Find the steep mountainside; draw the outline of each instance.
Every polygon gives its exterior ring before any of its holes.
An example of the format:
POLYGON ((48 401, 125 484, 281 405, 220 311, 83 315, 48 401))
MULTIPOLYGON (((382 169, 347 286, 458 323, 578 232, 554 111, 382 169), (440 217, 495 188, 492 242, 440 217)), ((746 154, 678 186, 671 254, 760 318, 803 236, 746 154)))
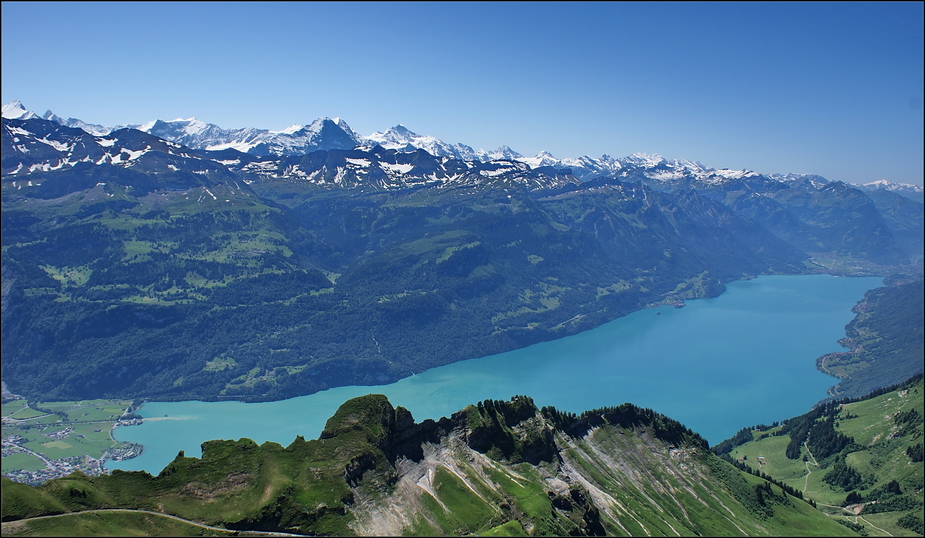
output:
MULTIPOLYGON (((73 475, 32 487, 3 480, 3 535, 23 535, 70 532, 84 535, 88 530, 81 511, 120 509, 170 514, 191 522, 227 529, 342 535, 617 535, 852 535, 851 531, 827 518, 803 500, 762 479, 740 471, 711 453, 702 438, 669 418, 628 404, 569 416, 551 408, 537 409, 528 397, 482 402, 440 420, 415 424, 407 409, 393 408, 383 396, 371 395, 347 401, 329 421, 318 440, 297 439, 287 448, 269 442, 259 446, 249 440, 205 442, 202 459, 180 455, 156 477, 140 472, 120 472, 98 477, 73 475), (48 514, 69 514, 53 519, 29 519, 48 514)), ((130 533, 141 527, 134 512, 97 512, 115 532, 130 533)), ((144 532, 159 534, 159 518, 150 513, 144 532)))

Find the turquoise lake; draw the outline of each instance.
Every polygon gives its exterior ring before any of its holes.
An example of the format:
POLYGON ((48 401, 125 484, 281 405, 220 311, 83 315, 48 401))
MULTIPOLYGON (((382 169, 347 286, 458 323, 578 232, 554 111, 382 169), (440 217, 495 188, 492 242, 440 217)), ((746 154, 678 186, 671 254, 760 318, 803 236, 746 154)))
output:
POLYGON ((201 456, 200 444, 207 440, 249 438, 259 443, 271 441, 287 447, 299 434, 310 440, 318 437, 326 421, 346 399, 371 393, 385 394, 394 405, 409 408, 416 421, 441 418, 484 399, 508 399, 514 395, 530 395, 538 406, 552 405, 561 410, 576 412, 628 402, 652 409, 677 420, 715 444, 730 437, 743 427, 783 420, 807 412, 837 381, 814 368, 817 356, 844 349, 836 342, 845 336, 844 326, 854 317, 851 309, 867 290, 883 285, 880 277, 809 276, 764 276, 727 285, 727 291, 717 298, 688 301, 686 308, 665 307, 646 309, 576 335, 509 352, 434 368, 389 385, 341 387, 284 401, 259 403, 193 401, 145 404, 139 409, 145 424, 115 429, 116 439, 144 444, 143 455, 128 461, 105 463, 109 469, 144 470, 156 475, 182 450, 189 456, 201 456))

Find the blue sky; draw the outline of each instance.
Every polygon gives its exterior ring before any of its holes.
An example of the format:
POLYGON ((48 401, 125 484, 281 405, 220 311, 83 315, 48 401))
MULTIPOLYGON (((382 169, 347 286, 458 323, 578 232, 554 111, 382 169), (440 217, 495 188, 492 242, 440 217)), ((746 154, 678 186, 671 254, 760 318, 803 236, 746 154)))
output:
POLYGON ((106 125, 192 117, 228 128, 255 127, 277 130, 323 117, 340 117, 363 136, 400 123, 418 133, 487 150, 505 144, 529 157, 544 149, 558 157, 625 156, 639 151, 698 161, 716 168, 820 174, 834 181, 923 183, 923 2, 777 3, 555 3, 385 3, 140 3, 82 3, 2 2, 2 103, 18 99, 29 109, 106 125))

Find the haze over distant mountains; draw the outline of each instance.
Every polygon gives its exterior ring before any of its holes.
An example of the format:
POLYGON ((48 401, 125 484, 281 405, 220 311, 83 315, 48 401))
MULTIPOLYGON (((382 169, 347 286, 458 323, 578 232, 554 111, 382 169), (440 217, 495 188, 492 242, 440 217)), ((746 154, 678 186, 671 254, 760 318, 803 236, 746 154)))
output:
MULTIPOLYGON (((303 155, 318 150, 371 150, 376 147, 406 152, 422 149, 434 157, 447 157, 463 161, 487 162, 505 160, 521 162, 533 169, 546 167, 566 169, 578 180, 585 180, 604 175, 627 176, 638 175, 639 169, 648 180, 678 187, 684 177, 706 184, 757 176, 757 172, 742 170, 714 169, 700 162, 683 159, 668 160, 658 155, 638 153, 622 158, 614 158, 606 154, 597 159, 588 156, 557 158, 544 150, 533 157, 526 157, 505 145, 492 151, 476 150, 463 143, 449 144, 431 136, 419 135, 401 124, 365 137, 356 133, 341 118, 320 118, 307 125, 295 124, 281 131, 253 128, 227 129, 195 119, 155 120, 142 124, 130 124, 111 127, 90 123, 74 118, 63 118, 49 110, 40 116, 26 109, 20 101, 13 101, 2 107, 2 117, 9 119, 24 119, 41 118, 69 127, 81 129, 94 136, 102 137, 124 128, 135 129, 193 149, 216 151, 232 149, 258 157, 303 155)), ((854 186, 864 191, 888 190, 922 202, 923 188, 916 185, 878 180, 854 186)), ((815 174, 774 173, 765 176, 784 183, 812 182, 818 187, 830 181, 815 174)))

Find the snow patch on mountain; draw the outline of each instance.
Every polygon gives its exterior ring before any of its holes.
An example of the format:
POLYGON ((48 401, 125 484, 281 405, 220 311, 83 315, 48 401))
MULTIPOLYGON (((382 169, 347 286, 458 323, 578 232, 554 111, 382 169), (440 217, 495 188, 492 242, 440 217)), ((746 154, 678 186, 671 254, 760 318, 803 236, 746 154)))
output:
POLYGON ((42 138, 40 139, 36 139, 37 141, 45 144, 50 146, 58 151, 65 152, 69 151, 73 148, 73 144, 69 145, 54 140, 50 140, 46 138, 42 138))
POLYGON ((367 159, 345 158, 346 162, 358 167, 363 167, 365 168, 371 166, 371 161, 367 159))
POLYGON ((831 182, 826 178, 815 174, 797 173, 787 173, 785 174, 777 173, 766 174, 766 177, 778 182, 783 183, 789 187, 793 188, 814 189, 820 189, 831 182))
POLYGON ((293 124, 285 129, 278 131, 270 131, 271 134, 285 134, 290 135, 298 131, 305 126, 298 124, 293 124))
POLYGON ((720 178, 727 179, 741 179, 745 177, 752 177, 760 175, 754 171, 744 170, 739 170, 721 169, 719 170, 713 170, 711 174, 720 178))
POLYGON ((382 168, 387 172, 393 174, 403 175, 409 173, 413 168, 413 164, 396 164, 384 162, 380 162, 379 165, 382 168))

